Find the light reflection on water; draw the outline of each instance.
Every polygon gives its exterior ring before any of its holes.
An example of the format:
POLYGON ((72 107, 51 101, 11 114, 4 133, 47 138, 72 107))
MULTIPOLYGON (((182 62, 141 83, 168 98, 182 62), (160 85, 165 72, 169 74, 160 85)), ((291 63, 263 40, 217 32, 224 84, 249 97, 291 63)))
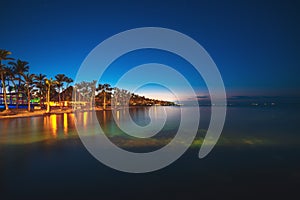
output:
POLYGON ((53 137, 56 138, 57 136, 57 115, 50 115, 50 123, 53 137))
POLYGON ((64 114, 63 121, 64 127, 64 131, 65 135, 68 135, 68 116, 65 112, 64 114))
MULTIPOLYGON (((128 194, 128 198, 145 195, 145 191, 151 188, 159 193, 149 193, 153 199, 160 199, 162 190, 168 195, 164 199, 170 199, 170 194, 177 200, 179 190, 184 192, 179 194, 184 200, 187 194, 191 194, 189 200, 200 194, 207 199, 215 195, 215 199, 222 199, 227 195, 240 193, 240 199, 252 194, 251 199, 261 199, 254 196, 263 192, 267 195, 265 199, 269 199, 270 195, 279 196, 274 192, 281 191, 287 199, 286 195, 291 193, 291 188, 298 187, 300 178, 299 147, 299 111, 293 109, 267 108, 229 108, 224 130, 218 143, 213 150, 205 159, 199 160, 197 154, 209 122, 210 108, 201 107, 201 119, 198 137, 195 141, 192 148, 178 160, 163 170, 147 174, 131 175, 120 173, 101 164, 88 153, 78 138, 74 122, 74 114, 66 114, 38 117, 0 120, 0 195, 1 199, 45 199, 45 194, 51 194, 50 199, 86 199, 86 197, 95 197, 87 199, 124 199, 124 194, 128 194), (12 198, 5 198, 6 195, 12 198)), ((172 134, 176 129, 179 117, 177 107, 167 107, 169 120, 160 136, 145 140, 133 140, 124 135, 113 121, 111 111, 101 111, 97 113, 100 124, 113 141, 123 148, 153 146, 162 146, 170 140, 172 134)), ((143 125, 149 122, 147 108, 136 108, 131 110, 132 118, 143 125)), ((92 124, 90 112, 78 113, 77 120, 82 123, 82 128, 88 128, 92 124)), ((120 110, 118 120, 127 120, 122 118, 124 111, 120 110)))
POLYGON ((4 119, 0 121, 1 134, 0 135, 0 144, 4 145, 7 144, 24 144, 37 142, 49 140, 54 140, 66 138, 69 135, 77 136, 74 127, 74 114, 63 114, 61 115, 55 115, 36 117, 26 118, 4 119))
MULTIPOLYGON (((298 138, 300 136, 294 134, 298 127, 297 119, 297 112, 290 109, 288 113, 280 109, 270 109, 236 108, 229 108, 227 119, 224 130, 217 145, 272 145, 277 144, 281 145, 288 144, 296 144, 300 141, 290 137, 292 135, 298 138), (290 122, 288 128, 280 124, 290 122)), ((6 119, 0 119, 0 145, 19 144, 24 144, 45 141, 52 141, 78 137, 74 122, 75 119, 74 114, 62 114, 56 115, 26 118, 6 119)), ((90 112, 85 112, 77 113, 77 119, 84 128, 91 128, 90 125, 94 123, 100 123, 102 128, 109 138, 118 145, 126 147, 135 146, 135 147, 144 146, 162 146, 168 143, 172 138, 176 132, 180 121, 180 109, 177 107, 166 107, 167 116, 168 120, 163 129, 157 136, 147 139, 135 139, 123 133, 118 126, 120 120, 125 121, 129 119, 124 119, 125 111, 121 110, 116 111, 116 122, 113 118, 112 111, 101 111, 97 112, 98 121, 92 121, 92 116, 90 112)), ((192 146, 198 146, 202 144, 209 121, 210 115, 210 109, 205 107, 201 109, 201 120, 198 135, 192 146)), ((134 108, 129 111, 132 118, 138 125, 146 125, 149 121, 148 108, 134 108)), ((160 118, 154 107, 154 117, 160 118)))

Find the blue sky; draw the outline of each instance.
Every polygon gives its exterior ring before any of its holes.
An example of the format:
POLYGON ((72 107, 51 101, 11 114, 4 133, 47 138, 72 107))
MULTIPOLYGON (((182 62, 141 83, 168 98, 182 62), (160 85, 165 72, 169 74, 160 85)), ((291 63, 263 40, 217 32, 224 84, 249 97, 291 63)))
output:
MULTIPOLYGON (((300 61, 300 17, 299 13, 300 5, 295 1, 163 1, 154 0, 150 1, 54 1, 41 0, 13 1, 1 2, 0 23, 1 30, 0 47, 11 51, 13 57, 28 61, 30 65, 31 73, 42 73, 52 77, 59 73, 63 73, 73 78, 85 57, 98 44, 109 37, 122 31, 134 28, 150 26, 163 27, 179 31, 193 38, 205 48, 219 68, 229 95, 299 95, 300 87, 300 69, 299 65, 300 61)), ((117 68, 109 70, 104 81, 114 84, 114 80, 124 70, 135 65, 155 61, 180 69, 189 79, 199 94, 205 93, 206 89, 201 77, 195 74, 191 66, 176 56, 165 52, 146 50, 131 53, 122 57, 111 66, 117 68)))

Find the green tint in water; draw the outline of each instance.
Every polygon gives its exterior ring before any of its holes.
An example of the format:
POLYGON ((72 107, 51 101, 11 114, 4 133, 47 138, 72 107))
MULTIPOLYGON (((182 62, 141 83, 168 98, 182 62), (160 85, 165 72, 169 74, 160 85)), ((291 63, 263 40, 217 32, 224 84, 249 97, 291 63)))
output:
MULTIPOLYGON (((232 145, 238 146, 243 145, 295 145, 300 142, 296 138, 300 137, 295 134, 297 123, 297 116, 294 112, 289 112, 289 120, 291 123, 289 127, 280 126, 284 119, 286 113, 280 109, 270 109, 238 108, 230 108, 228 112, 227 119, 223 132, 217 144, 225 146, 232 145), (244 111, 247 115, 243 115, 244 111)), ((74 121, 74 114, 62 114, 56 115, 26 118, 6 119, 0 119, 0 145, 17 145, 34 143, 39 142, 51 142, 78 137, 74 121)), ((97 115, 99 123, 106 134, 116 145, 126 148, 135 147, 161 147, 169 143, 176 133, 180 119, 180 108, 176 107, 166 107, 168 118, 164 127, 156 136, 144 139, 135 138, 123 132, 118 126, 118 120, 129 120, 123 118, 123 110, 118 110, 114 121, 112 111, 98 111, 97 115)), ((210 113, 209 109, 205 108, 201 108, 201 121, 197 136, 191 147, 201 147, 209 121, 210 113)), ((140 108, 132 108, 130 112, 132 119, 138 124, 146 126, 150 119, 148 113, 149 108, 138 107, 140 108)), ((77 119, 84 128, 89 128, 92 135, 91 116, 91 112, 80 112, 77 119)))
MULTIPOLYGON (((202 143, 209 123, 210 113, 209 108, 201 107, 201 119, 197 137, 192 146, 182 157, 168 167, 153 173, 141 174, 129 174, 118 172, 98 162, 84 147, 78 137, 74 122, 74 114, 66 114, 38 117, 0 120, 0 198, 6 199, 129 199, 134 196, 145 197, 145 193, 151 199, 191 199, 200 195, 205 199, 231 199, 233 193, 243 200, 246 196, 252 199, 275 199, 279 196, 283 199, 291 199, 297 195, 300 177, 299 148, 299 111, 292 108, 229 108, 227 118, 223 132, 217 144, 209 155, 203 159, 199 159, 197 154, 202 143)), ((112 119, 111 111, 101 111, 97 113, 100 124, 113 142, 123 148, 139 152, 139 149, 157 149, 169 142, 177 131, 179 115, 177 107, 168 107, 169 113, 167 123, 163 130, 156 136, 147 140, 135 139, 123 133, 112 119)), ((135 108, 132 112, 132 118, 139 121, 141 126, 149 122, 147 108, 135 108)), ((78 119, 82 124, 82 128, 92 129, 91 113, 87 112, 78 113, 78 119)), ((119 121, 122 117, 122 111, 119 111, 119 121)), ((93 137, 92 132, 86 137, 93 137)))

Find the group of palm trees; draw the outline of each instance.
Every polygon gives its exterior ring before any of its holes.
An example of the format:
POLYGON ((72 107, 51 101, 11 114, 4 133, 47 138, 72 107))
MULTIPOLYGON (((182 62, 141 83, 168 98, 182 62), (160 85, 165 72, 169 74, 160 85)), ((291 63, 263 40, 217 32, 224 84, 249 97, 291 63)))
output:
POLYGON ((29 63, 25 61, 19 59, 15 60, 16 59, 10 57, 11 54, 12 53, 6 50, 0 49, 0 69, 1 85, 4 103, 5 107, 5 111, 9 110, 7 95, 7 91, 11 92, 14 91, 16 100, 15 100, 17 110, 19 107, 19 100, 20 96, 25 95, 27 100, 28 110, 29 112, 31 109, 30 103, 34 93, 40 100, 41 107, 46 100, 47 104, 47 112, 50 112, 50 99, 53 92, 57 92, 58 96, 58 101, 61 102, 61 93, 65 82, 67 86, 74 81, 72 79, 63 74, 57 74, 54 79, 50 78, 46 78, 46 75, 42 74, 33 74, 29 72, 29 63), (6 64, 2 63, 6 60, 6 64))
POLYGON ((92 108, 95 106, 102 106, 104 110, 108 106, 120 107, 126 105, 152 105, 156 104, 163 105, 174 105, 173 102, 151 99, 132 93, 126 90, 112 87, 108 84, 97 84, 95 80, 90 82, 84 81, 74 84, 74 86, 69 86, 73 81, 72 79, 63 74, 58 74, 53 78, 48 78, 43 74, 31 74, 29 71, 29 63, 18 59, 16 60, 10 57, 11 53, 6 50, 0 49, 0 73, 2 93, 5 106, 5 111, 9 111, 7 96, 7 90, 11 94, 14 90, 16 106, 18 110, 20 94, 22 98, 26 95, 28 111, 31 111, 31 99, 35 97, 39 98, 40 106, 41 108, 46 103, 46 112, 50 112, 50 101, 53 100, 57 101, 61 110, 63 106, 62 101, 72 101, 73 105, 77 105, 73 102, 86 102, 92 108))
POLYGON ((144 97, 146 96, 141 96, 124 89, 116 88, 118 87, 113 87, 109 84, 100 84, 96 85, 97 81, 96 80, 88 82, 84 81, 79 83, 76 83, 73 87, 74 92, 73 97, 74 102, 90 102, 86 107, 92 108, 95 106, 101 106, 104 110, 109 106, 112 108, 120 108, 128 106, 145 106, 156 105, 158 104, 167 106, 171 105, 175 105, 175 103, 167 101, 160 100, 148 98, 144 97))

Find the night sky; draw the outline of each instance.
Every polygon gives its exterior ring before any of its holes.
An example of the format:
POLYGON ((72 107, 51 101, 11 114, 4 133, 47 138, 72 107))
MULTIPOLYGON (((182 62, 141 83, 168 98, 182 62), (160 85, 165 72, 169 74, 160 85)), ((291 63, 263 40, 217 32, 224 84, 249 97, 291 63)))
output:
MULTIPOLYGON (((70 77, 75 78, 76 73, 82 62, 89 52, 102 41, 115 34, 129 29, 148 26, 163 27, 179 31, 193 38, 203 46, 214 60, 220 71, 229 95, 247 95, 296 96, 300 95, 300 48, 300 3, 296 1, 166 1, 155 0, 149 1, 60 1, 34 0, 14 1, 1 1, 0 23, 1 31, 0 48, 13 52, 12 57, 29 61, 31 73, 42 73, 52 77, 59 73, 63 73, 70 77)), ((121 73, 132 66, 149 62, 160 62, 181 70, 187 76, 199 95, 205 94, 205 86, 200 76, 194 75, 192 67, 187 63, 172 54, 155 50, 145 50, 130 53, 113 63, 104 81, 113 84, 121 73)))

